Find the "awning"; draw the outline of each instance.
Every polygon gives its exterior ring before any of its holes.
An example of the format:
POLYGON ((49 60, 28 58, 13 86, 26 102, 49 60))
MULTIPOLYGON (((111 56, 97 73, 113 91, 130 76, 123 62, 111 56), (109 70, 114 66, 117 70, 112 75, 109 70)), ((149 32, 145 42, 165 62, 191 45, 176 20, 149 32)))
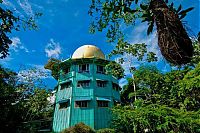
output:
POLYGON ((77 79, 77 82, 82 81, 91 81, 91 79, 77 79))
POLYGON ((67 99, 59 101, 56 103, 64 103, 69 101, 71 99, 67 99))
POLYGON ((101 101, 112 101, 108 98, 100 97, 96 97, 96 100, 101 101))
POLYGON ((59 83, 60 85, 63 84, 70 82, 73 82, 71 80, 67 80, 59 83))
POLYGON ((107 80, 101 79, 95 79, 98 81, 102 81, 107 82, 107 80))
POLYGON ((93 99, 90 97, 77 97, 76 99, 75 97, 75 101, 89 101, 93 99))

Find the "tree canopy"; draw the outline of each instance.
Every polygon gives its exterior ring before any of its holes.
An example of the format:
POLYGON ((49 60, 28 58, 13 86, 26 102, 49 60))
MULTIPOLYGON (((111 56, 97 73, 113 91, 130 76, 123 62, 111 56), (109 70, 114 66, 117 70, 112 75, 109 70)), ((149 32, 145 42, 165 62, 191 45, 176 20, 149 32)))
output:
POLYGON ((182 9, 182 5, 176 8, 173 2, 169 3, 168 0, 149 0, 145 1, 137 0, 108 0, 104 1, 98 0, 90 0, 93 2, 90 6, 89 15, 91 15, 93 19, 91 23, 90 32, 95 33, 93 32, 107 30, 107 37, 109 42, 117 42, 116 48, 113 50, 112 54, 124 55, 124 50, 136 57, 140 60, 146 57, 147 61, 156 61, 156 55, 151 51, 147 51, 146 45, 142 43, 140 44, 131 44, 125 41, 126 37, 122 29, 122 24, 125 24, 127 26, 133 26, 139 22, 143 22, 148 23, 147 34, 150 34, 153 30, 154 25, 156 24, 157 31, 158 35, 158 44, 160 48, 161 52, 165 59, 171 63, 178 65, 186 64, 190 61, 193 54, 193 50, 192 43, 185 30, 181 22, 181 21, 187 14, 187 13, 193 9, 192 6, 184 10, 182 9))
MULTIPOLYGON (((35 19, 36 19, 42 15, 41 13, 36 13, 35 16, 31 16, 26 18, 24 17, 25 18, 20 17, 15 14, 14 14, 12 10, 8 9, 4 6, 5 7, 1 6, 0 9, 0 23, 1 21, 0 28, 0 58, 2 59, 8 56, 9 54, 9 48, 11 43, 12 45, 12 40, 10 39, 10 35, 15 29, 15 31, 19 31, 22 28, 27 29, 25 28, 32 29, 36 29, 38 28, 36 24, 35 23, 35 19)), ((3 4, 3 0, 0 0, 0 4, 3 4)))
POLYGON ((116 106, 113 110, 114 117, 112 123, 113 127, 116 131, 129 133, 136 132, 166 132, 200 132, 200 118, 199 114, 200 104, 200 84, 199 72, 200 68, 200 62, 194 68, 190 67, 186 67, 181 69, 173 70, 169 72, 165 73, 161 73, 156 67, 152 66, 142 66, 137 70, 133 72, 135 78, 128 78, 128 85, 125 85, 121 93, 122 106, 116 106), (136 90, 134 90, 134 83, 136 87, 136 90), (133 98, 136 96, 136 100, 133 98))
POLYGON ((51 119, 53 110, 52 106, 46 98, 50 97, 50 92, 44 88, 39 88, 30 84, 23 84, 23 82, 20 82, 18 77, 18 73, 16 73, 8 69, 6 69, 1 66, 0 67, 0 107, 1 105, 0 116, 1 114, 0 123, 1 131, 4 132, 36 132, 37 129, 40 128, 39 126, 34 128, 34 124, 32 121, 43 119, 51 119), (32 124, 32 127, 27 125, 32 124))

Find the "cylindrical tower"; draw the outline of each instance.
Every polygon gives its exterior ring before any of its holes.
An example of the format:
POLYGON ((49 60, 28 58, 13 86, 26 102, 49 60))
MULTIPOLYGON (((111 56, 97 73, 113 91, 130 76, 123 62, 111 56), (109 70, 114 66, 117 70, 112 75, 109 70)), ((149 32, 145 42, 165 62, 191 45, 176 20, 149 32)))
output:
POLYGON ((54 117, 53 118, 53 131, 58 132, 62 131, 64 129, 74 125, 80 122, 84 123, 95 129, 105 128, 110 126, 111 114, 109 108, 113 106, 115 103, 120 102, 120 92, 119 94, 120 89, 117 78, 116 78, 111 75, 107 75, 105 72, 105 66, 110 62, 104 58, 106 57, 101 50, 95 46, 91 45, 84 45, 79 48, 73 53, 72 58, 66 60, 61 62, 57 61, 56 63, 51 61, 45 67, 49 69, 56 65, 59 73, 58 77, 58 86, 56 94, 54 117))

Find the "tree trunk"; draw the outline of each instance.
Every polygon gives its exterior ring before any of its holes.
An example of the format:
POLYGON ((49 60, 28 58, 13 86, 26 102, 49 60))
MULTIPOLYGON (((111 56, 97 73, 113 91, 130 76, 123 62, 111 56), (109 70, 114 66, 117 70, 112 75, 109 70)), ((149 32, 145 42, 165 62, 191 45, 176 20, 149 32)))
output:
POLYGON ((160 48, 162 54, 165 58, 165 59, 171 63, 178 65, 186 64, 186 63, 190 62, 191 58, 193 54, 193 48, 192 43, 190 39, 179 18, 178 14, 176 14, 173 10, 172 12, 163 0, 151 0, 150 3, 150 11, 151 9, 154 16, 154 19, 156 23, 158 36, 158 44, 160 48))

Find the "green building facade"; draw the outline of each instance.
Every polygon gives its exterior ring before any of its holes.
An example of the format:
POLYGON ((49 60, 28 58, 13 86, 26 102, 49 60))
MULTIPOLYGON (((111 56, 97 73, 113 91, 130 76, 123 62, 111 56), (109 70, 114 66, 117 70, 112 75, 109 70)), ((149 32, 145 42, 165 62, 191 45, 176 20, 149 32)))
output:
MULTIPOLYGON (((70 127, 80 122, 84 123, 95 129, 99 129, 109 127, 110 125, 111 116, 110 107, 120 102, 120 88, 118 84, 118 80, 114 77, 105 73, 105 65, 109 63, 109 61, 105 59, 104 55, 100 49, 95 46, 91 45, 84 45, 76 50, 72 56, 72 58, 66 60, 56 64, 62 64, 62 67, 58 67, 59 71, 58 82, 58 87, 56 92, 55 107, 53 119, 53 131, 59 132, 66 128, 70 127)), ((46 65, 52 66, 52 64, 50 63, 46 65)))

